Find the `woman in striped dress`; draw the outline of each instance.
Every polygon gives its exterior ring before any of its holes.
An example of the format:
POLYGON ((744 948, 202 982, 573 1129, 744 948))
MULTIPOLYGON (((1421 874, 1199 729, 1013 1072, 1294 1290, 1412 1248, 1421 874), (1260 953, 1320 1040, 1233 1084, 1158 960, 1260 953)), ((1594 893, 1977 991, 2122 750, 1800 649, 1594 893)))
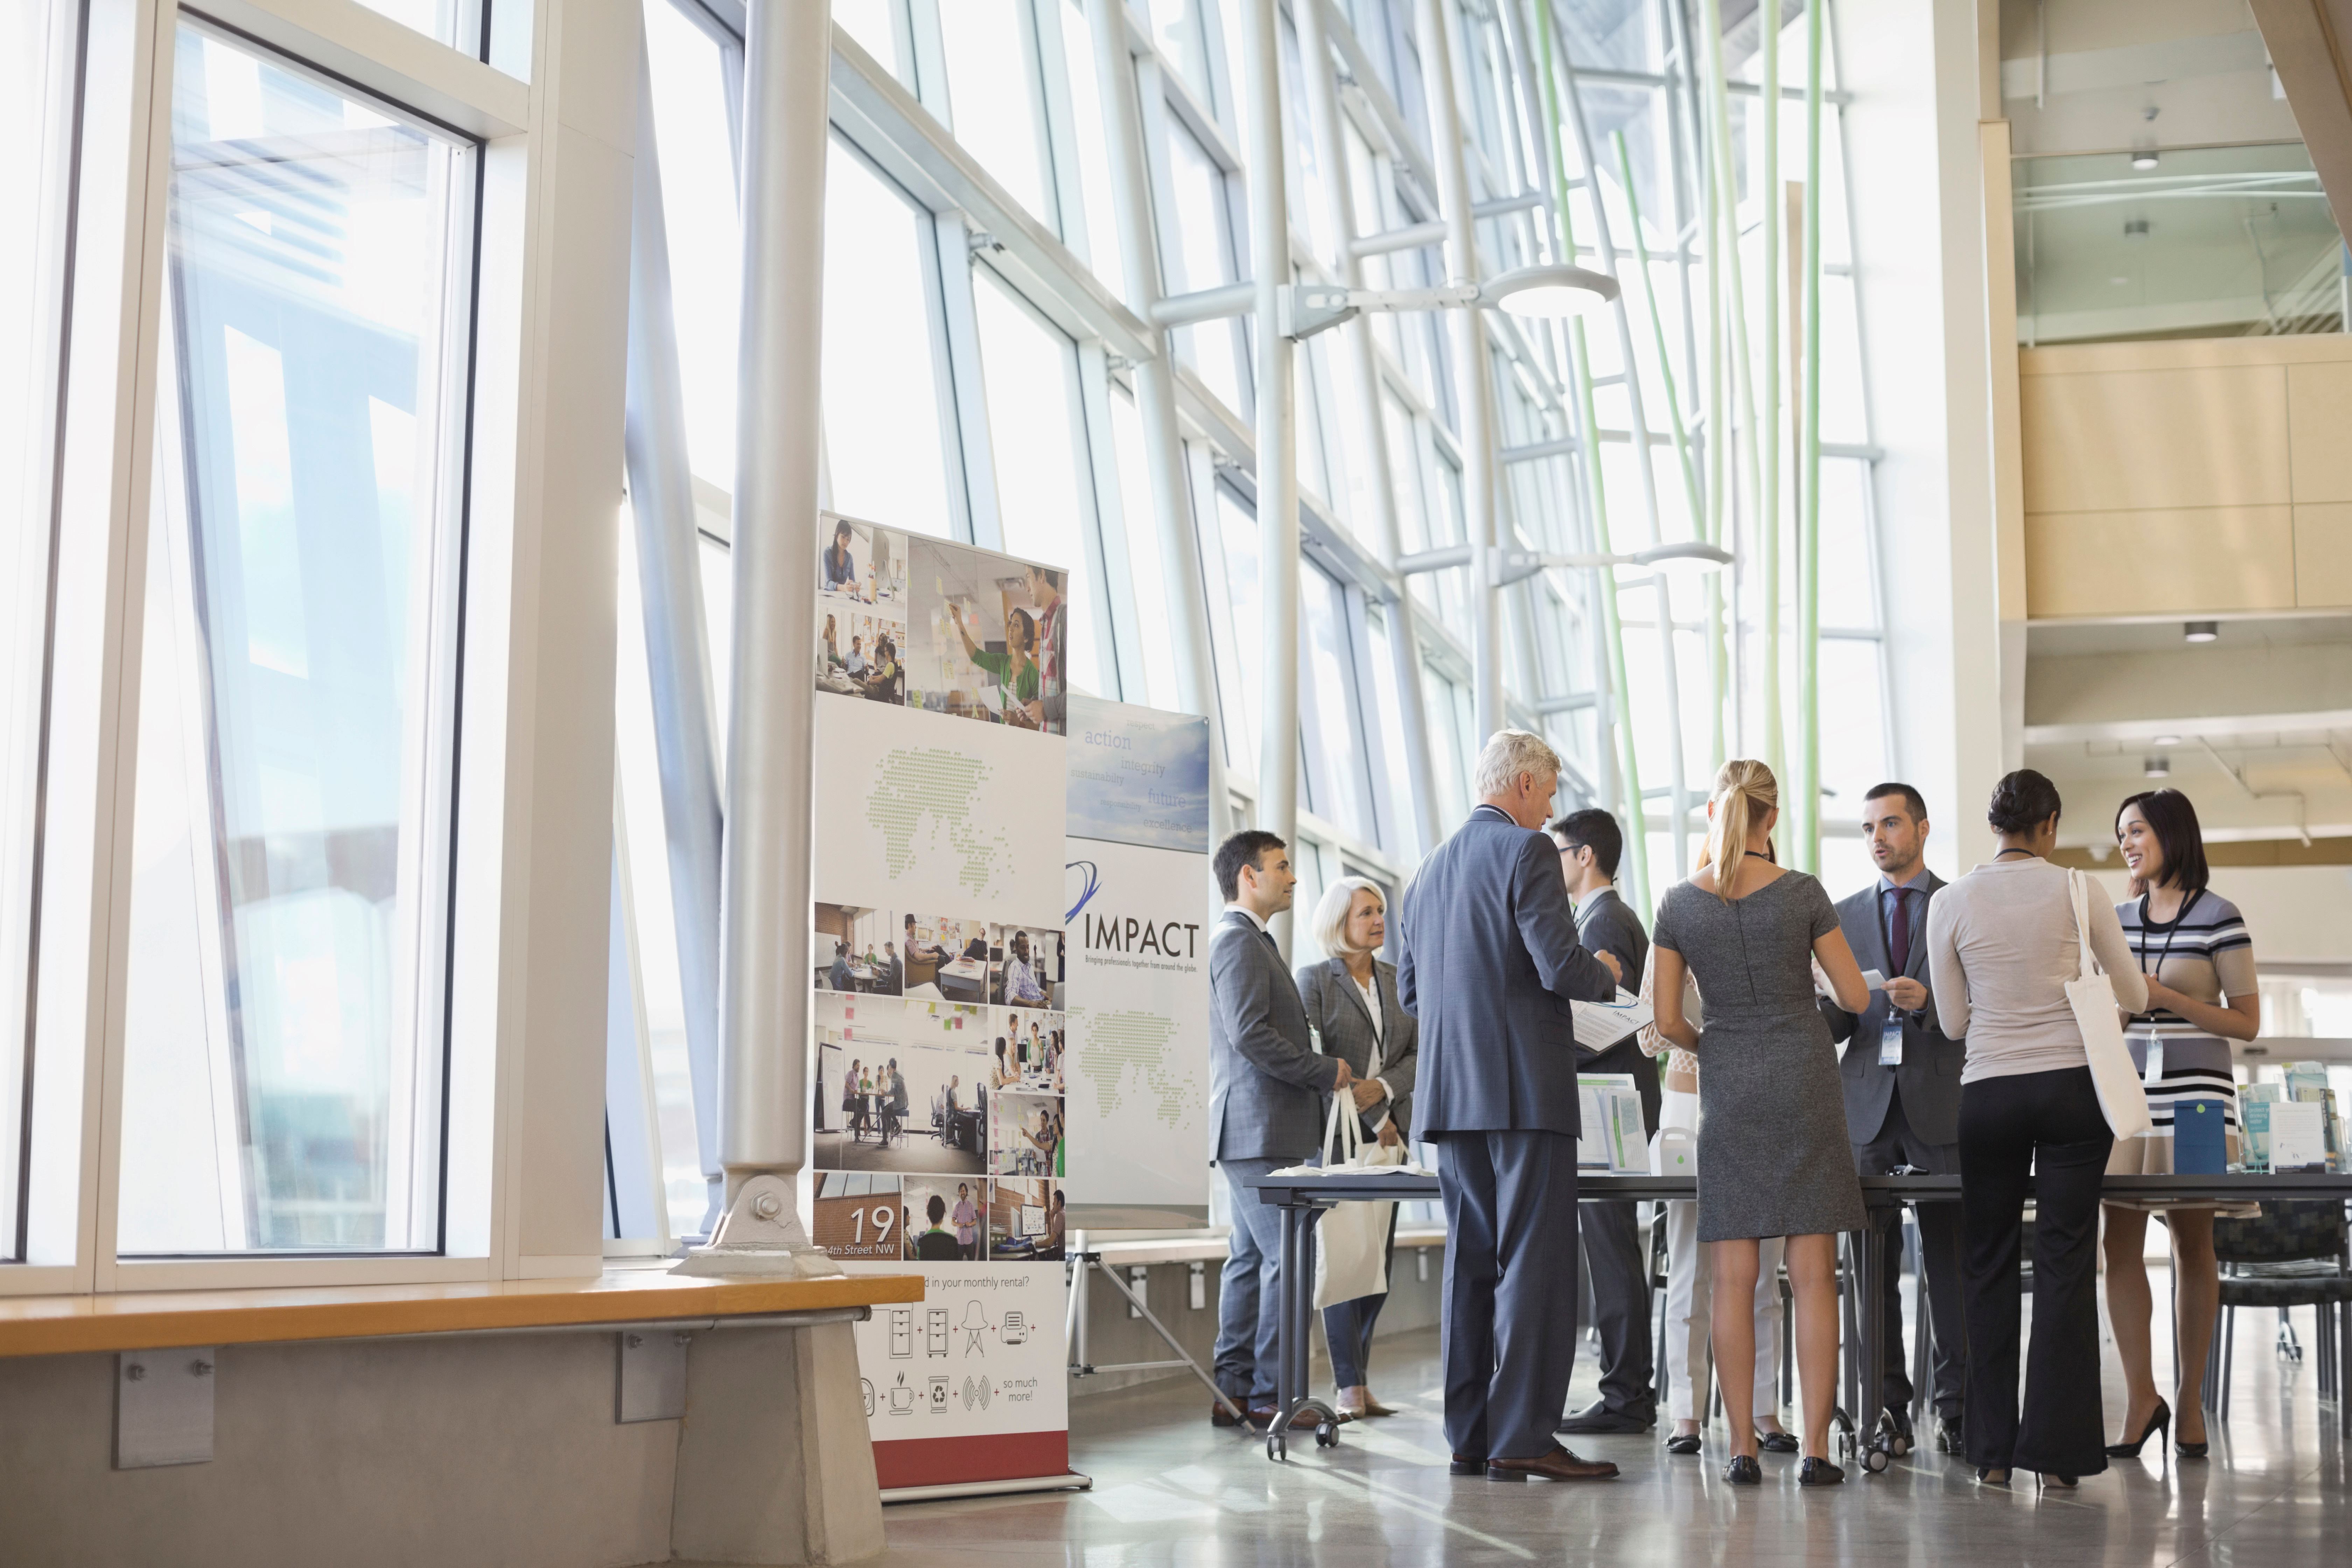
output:
MULTIPOLYGON (((2148 1007, 2125 1026, 2134 1059, 2147 1084, 2153 1129, 2147 1135, 2116 1142, 2109 1173, 2163 1173, 2172 1171, 2175 1105, 2194 1099, 2221 1102, 2227 1142, 2234 1147, 2239 1128, 2230 1040, 2252 1040, 2260 1031, 2260 1000, 2252 942, 2237 907, 2210 889, 2200 822, 2187 795, 2169 788, 2131 795, 2119 808, 2115 829, 2136 897, 2116 907, 2125 934, 2147 980, 2148 1007)), ((2107 1203, 2105 1241, 2108 1307, 2128 1391, 2121 1441, 2108 1447, 2110 1456, 2133 1457, 2178 1415, 2177 1452, 2198 1458, 2208 1451, 2200 1394, 2220 1301, 2211 1207, 2107 1203), (2170 1407, 2156 1389, 2151 1350, 2152 1296, 2144 1259, 2145 1232, 2150 1211, 2162 1212, 2171 1235, 2179 1377, 2170 1407)))

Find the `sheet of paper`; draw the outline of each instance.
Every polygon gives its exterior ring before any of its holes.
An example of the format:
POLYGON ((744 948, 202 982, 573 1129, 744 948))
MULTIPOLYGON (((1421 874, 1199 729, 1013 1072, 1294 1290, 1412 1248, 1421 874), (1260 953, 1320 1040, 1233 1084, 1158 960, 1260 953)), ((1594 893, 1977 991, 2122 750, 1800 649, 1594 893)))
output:
POLYGON ((1881 973, 1874 969, 1863 971, 1863 977, 1869 991, 1879 992, 1885 990, 1885 978, 1881 973))
POLYGON ((1580 1134, 1578 1161, 1580 1169, 1612 1173, 1642 1173, 1648 1169, 1647 1150, 1643 1139, 1639 1094, 1629 1074, 1580 1074, 1578 1081, 1580 1102, 1580 1134))
POLYGON ((2269 1106, 2269 1152, 2272 1171, 2282 1172, 2325 1168, 2326 1152, 2322 1105, 2308 1101, 2281 1101, 2269 1106))
POLYGON ((1578 1045, 1592 1050, 1603 1049, 1654 1021, 1653 1008, 1622 987, 1611 1003, 1570 1002, 1574 1039, 1578 1045))

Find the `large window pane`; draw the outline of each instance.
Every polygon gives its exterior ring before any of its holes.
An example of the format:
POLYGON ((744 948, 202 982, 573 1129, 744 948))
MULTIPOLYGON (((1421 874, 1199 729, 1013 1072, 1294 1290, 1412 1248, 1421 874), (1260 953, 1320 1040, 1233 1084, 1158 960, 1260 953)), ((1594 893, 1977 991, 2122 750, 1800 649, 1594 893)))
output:
POLYGON ((160 378, 156 512, 149 553, 126 1014, 120 1244, 123 1251, 429 1250, 439 1245, 443 939, 451 791, 460 361, 451 323, 464 321, 471 155, 271 58, 184 26, 174 69, 167 290, 172 318, 160 378))
POLYGON ((694 473, 723 491, 732 491, 735 468, 741 242, 737 201, 737 164, 721 45, 666 0, 648 0, 644 14, 671 281, 672 307, 682 384, 689 462, 694 473))
POLYGON ((63 293, 71 94, 66 65, 78 7, 50 0, 30 0, 0 15, 0 142, 13 151, 0 169, 0 205, 13 219, 0 233, 0 1260, 16 1255, 20 1121, 23 1110, 26 982, 30 959, 36 807, 41 741, 40 681, 48 627, 47 590, 58 363, 56 348, 63 293))
MULTIPOLYGON (((1169 170, 1176 212, 1174 223, 1162 223, 1162 244, 1175 249, 1162 263, 1174 276, 1168 286, 1171 293, 1194 292, 1234 280, 1234 252, 1228 222, 1223 173, 1195 137, 1170 113, 1169 170)), ((1215 321, 1177 331, 1180 356, 1232 410, 1243 411, 1241 369, 1236 358, 1237 333, 1232 321, 1215 321)))
POLYGON ((832 145, 827 176, 822 375, 825 443, 834 510, 939 537, 952 534, 921 247, 930 243, 930 220, 837 139, 832 145))
POLYGON ((1032 315, 990 269, 975 268, 973 282, 996 467, 999 506, 1005 551, 1032 561, 1066 568, 1069 611, 1065 615, 1070 663, 1065 678, 1084 691, 1106 691, 1095 631, 1098 608, 1086 535, 1091 514, 1082 509, 1081 489, 1085 422, 1077 394, 1075 350, 1066 338, 1032 315))
POLYGON ((1229 765, 1250 775, 1256 773, 1258 736, 1256 696, 1262 677, 1262 629, 1258 529, 1254 510, 1223 483, 1213 486, 1213 511, 1202 520, 1209 591, 1212 645, 1229 765))
POLYGON ((1171 711, 1181 706, 1175 639, 1176 604, 1166 578, 1152 474, 1149 466, 1141 416, 1130 395, 1114 384, 1110 400, 1113 434, 1119 469, 1119 488, 1126 516, 1127 552, 1147 689, 1133 699, 1171 711))
POLYGON ((1355 693, 1354 661, 1344 591, 1339 582, 1313 563, 1302 564, 1304 664, 1302 685, 1312 690, 1312 705, 1307 726, 1309 800, 1315 812, 1367 843, 1376 838, 1370 813, 1355 693))
POLYGON ((1055 216, 1043 174, 1041 124, 1034 87, 1035 73, 1026 0, 956 0, 938 7, 939 26, 947 59, 954 134, 1013 198, 1052 229, 1055 216))
POLYGON ((1082 246, 1090 268, 1114 297, 1125 298, 1125 277, 1113 195, 1104 88, 1097 79, 1092 37, 1082 0, 1065 0, 1061 18, 1077 163, 1085 211, 1083 231, 1064 213, 1063 237, 1075 251, 1082 246))

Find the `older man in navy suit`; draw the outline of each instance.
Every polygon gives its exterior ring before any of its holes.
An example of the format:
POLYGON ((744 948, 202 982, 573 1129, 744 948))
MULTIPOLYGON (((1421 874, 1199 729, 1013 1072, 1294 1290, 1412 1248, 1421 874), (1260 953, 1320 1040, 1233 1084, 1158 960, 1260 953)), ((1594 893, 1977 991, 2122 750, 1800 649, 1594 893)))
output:
POLYGON ((1618 1473, 1614 1464, 1583 1461, 1554 1440, 1573 1366, 1576 1314, 1578 1094, 1570 1001, 1611 999, 1620 978, 1614 959, 1582 948, 1555 850, 1546 836, 1560 760, 1538 736, 1508 730, 1496 732, 1478 757, 1475 784, 1480 802, 1461 828, 1426 859, 1401 902, 1398 998, 1419 1019, 1421 1057, 1416 1105, 1421 1136, 1441 1146, 1441 1192, 1449 1225, 1444 1286, 1444 1424, 1455 1474, 1484 1474, 1496 1480, 1605 1479, 1618 1473))

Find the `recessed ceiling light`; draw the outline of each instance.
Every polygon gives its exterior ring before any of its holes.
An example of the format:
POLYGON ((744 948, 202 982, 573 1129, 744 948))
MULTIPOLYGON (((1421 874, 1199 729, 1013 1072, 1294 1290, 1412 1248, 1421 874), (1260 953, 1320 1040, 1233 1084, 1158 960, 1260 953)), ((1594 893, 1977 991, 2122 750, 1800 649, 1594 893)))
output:
POLYGON ((2154 150, 2141 150, 2134 153, 2130 160, 2130 165, 2134 170, 2142 171, 2153 170, 2158 166, 2158 154, 2154 150))
POLYGON ((2160 734, 2153 738, 2153 742, 2156 746, 2168 748, 2180 744, 2180 737, 2177 735, 2160 734))
POLYGON ((2185 640, 2191 643, 2205 643, 2218 640, 2218 622, 2210 620, 2183 622, 2183 633, 2185 640))
POLYGON ((2168 778, 2170 772, 2168 758, 2159 755, 2150 755, 2144 760, 2144 776, 2153 779, 2168 778))

